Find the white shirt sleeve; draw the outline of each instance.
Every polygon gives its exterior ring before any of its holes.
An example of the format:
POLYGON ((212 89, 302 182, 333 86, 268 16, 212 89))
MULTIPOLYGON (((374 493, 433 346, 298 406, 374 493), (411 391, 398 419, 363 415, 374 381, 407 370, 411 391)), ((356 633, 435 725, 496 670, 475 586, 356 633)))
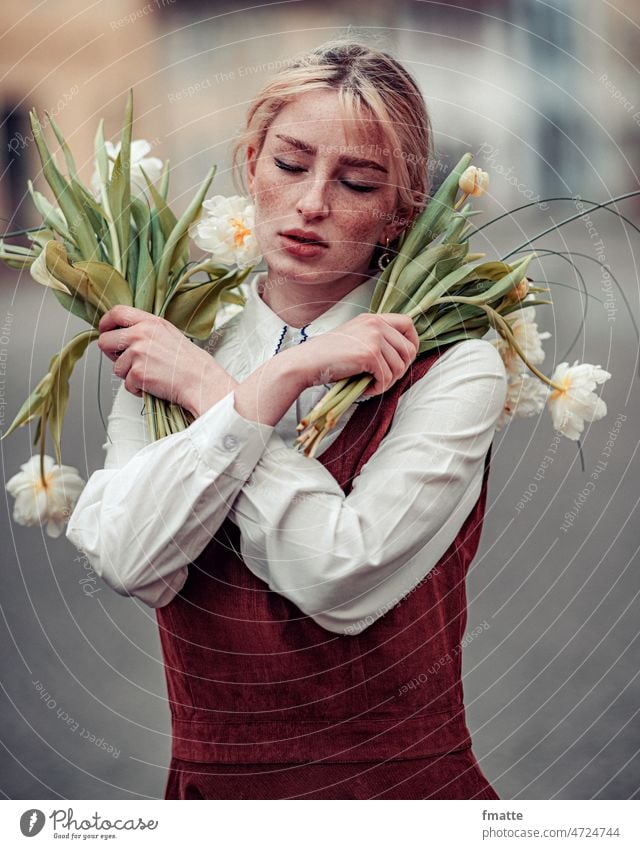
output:
POLYGON ((248 568, 327 630, 342 634, 359 633, 411 591, 437 563, 456 536, 480 494, 485 460, 506 395, 506 372, 495 347, 485 340, 465 340, 446 351, 427 373, 401 396, 389 431, 360 473, 347 497, 322 463, 294 451, 275 433, 228 514, 241 530, 241 553, 248 568))
POLYGON ((235 410, 232 390, 181 433, 151 443, 142 411, 142 400, 128 392, 121 383, 108 423, 109 444, 104 468, 91 475, 69 520, 65 536, 80 550, 84 552, 98 575, 119 594, 135 596, 153 608, 167 604, 182 587, 187 578, 188 564, 202 551, 223 522, 236 495, 250 474, 268 442, 274 427, 245 419, 235 410))

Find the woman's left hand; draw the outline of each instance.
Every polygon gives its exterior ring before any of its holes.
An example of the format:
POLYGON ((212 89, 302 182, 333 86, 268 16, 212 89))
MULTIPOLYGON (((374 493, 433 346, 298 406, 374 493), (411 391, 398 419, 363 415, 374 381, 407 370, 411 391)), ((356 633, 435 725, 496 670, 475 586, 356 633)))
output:
POLYGON ((126 389, 138 397, 145 392, 180 405, 198 417, 238 384, 208 353, 194 344, 177 328, 165 319, 130 306, 117 305, 103 315, 99 323, 98 347, 114 362, 113 372, 124 380, 126 389))

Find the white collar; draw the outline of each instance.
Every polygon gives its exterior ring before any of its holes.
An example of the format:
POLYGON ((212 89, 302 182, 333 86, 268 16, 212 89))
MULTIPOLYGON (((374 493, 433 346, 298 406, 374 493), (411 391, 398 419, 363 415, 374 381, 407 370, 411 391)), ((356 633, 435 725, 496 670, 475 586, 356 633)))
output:
POLYGON ((245 333, 256 334, 264 347, 274 354, 283 335, 292 332, 303 337, 312 337, 332 329, 368 310, 377 282, 377 274, 367 279, 311 322, 298 329, 286 324, 261 298, 258 287, 266 281, 267 273, 262 272, 254 275, 249 284, 246 303, 241 314, 240 323, 245 333))

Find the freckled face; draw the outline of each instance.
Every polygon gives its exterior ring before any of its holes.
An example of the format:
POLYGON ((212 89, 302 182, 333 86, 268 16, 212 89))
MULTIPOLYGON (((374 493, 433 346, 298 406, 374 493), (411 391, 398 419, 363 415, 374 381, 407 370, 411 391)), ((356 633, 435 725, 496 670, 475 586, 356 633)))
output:
POLYGON ((320 90, 304 93, 282 108, 270 126, 260 153, 250 148, 247 176, 256 211, 256 237, 272 278, 318 284, 334 283, 337 291, 342 283, 351 288, 363 280, 376 244, 392 238, 402 229, 391 220, 398 201, 392 158, 378 127, 373 122, 365 137, 347 133, 354 126, 343 115, 336 91, 320 90), (284 235, 291 230, 304 231, 296 235, 284 235))

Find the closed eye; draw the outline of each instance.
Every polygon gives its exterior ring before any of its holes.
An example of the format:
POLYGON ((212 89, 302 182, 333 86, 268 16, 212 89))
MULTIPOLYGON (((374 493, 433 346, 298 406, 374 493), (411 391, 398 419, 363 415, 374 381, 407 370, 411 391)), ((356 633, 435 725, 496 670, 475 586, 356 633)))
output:
MULTIPOLYGON (((364 193, 376 191, 378 187, 373 185, 359 184, 346 180, 340 180, 344 185, 353 191, 364 193)), ((294 173, 304 172, 304 171, 308 170, 299 166, 292 165, 274 157, 274 161, 277 167, 282 170, 294 173)))
POLYGON ((301 172, 305 170, 301 167, 288 164, 281 160, 274 158, 274 161, 277 167, 283 170, 293 172, 301 172))

